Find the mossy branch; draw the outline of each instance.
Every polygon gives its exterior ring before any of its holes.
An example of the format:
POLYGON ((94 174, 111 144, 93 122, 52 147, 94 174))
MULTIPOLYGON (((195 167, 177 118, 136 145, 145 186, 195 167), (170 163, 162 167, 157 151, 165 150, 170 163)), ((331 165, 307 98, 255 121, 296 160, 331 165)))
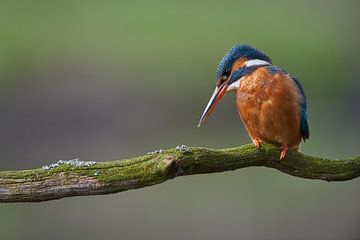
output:
POLYGON ((263 144, 260 150, 256 150, 253 145, 246 145, 236 148, 221 149, 217 150, 205 148, 190 148, 184 147, 155 152, 131 159, 106 162, 99 162, 82 166, 67 164, 54 165, 49 169, 43 168, 39 169, 16 171, 0 171, 0 202, 36 202, 64 198, 63 197, 109 194, 158 184, 178 176, 221 172, 253 166, 261 166, 273 168, 294 176, 311 179, 319 179, 329 181, 346 181, 360 176, 360 157, 336 160, 327 159, 310 156, 294 151, 288 151, 285 160, 279 161, 280 151, 278 147, 267 144, 263 144))

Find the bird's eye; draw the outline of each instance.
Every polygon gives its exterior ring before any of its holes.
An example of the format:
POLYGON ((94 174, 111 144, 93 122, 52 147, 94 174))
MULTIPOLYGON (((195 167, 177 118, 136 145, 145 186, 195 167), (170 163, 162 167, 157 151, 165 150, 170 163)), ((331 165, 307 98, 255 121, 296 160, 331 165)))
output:
POLYGON ((229 76, 230 74, 230 70, 229 69, 227 70, 223 73, 223 76, 229 76))

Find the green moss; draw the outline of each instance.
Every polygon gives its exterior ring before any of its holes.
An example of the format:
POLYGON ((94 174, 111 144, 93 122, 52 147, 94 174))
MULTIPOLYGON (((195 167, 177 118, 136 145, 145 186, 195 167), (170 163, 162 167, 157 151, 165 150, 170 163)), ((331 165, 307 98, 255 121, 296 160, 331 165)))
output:
POLYGON ((85 167, 76 167, 68 165, 61 165, 49 170, 39 169, 16 171, 6 171, 0 172, 0 184, 5 184, 11 180, 22 179, 29 181, 41 181, 46 178, 50 178, 61 173, 67 176, 75 177, 77 175, 90 177, 106 183, 125 181, 136 181, 143 185, 150 185, 158 183, 179 175, 195 174, 217 172, 237 169, 249 166, 262 166, 271 167, 292 175, 308 178, 315 178, 329 180, 346 180, 354 178, 360 175, 360 157, 341 160, 333 160, 314 157, 310 156, 294 151, 289 151, 285 159, 281 162, 278 158, 280 153, 279 147, 264 143, 258 151, 251 143, 240 147, 216 150, 199 147, 191 147, 189 152, 178 151, 173 148, 156 154, 150 154, 130 159, 105 162, 99 162, 91 166, 85 167))

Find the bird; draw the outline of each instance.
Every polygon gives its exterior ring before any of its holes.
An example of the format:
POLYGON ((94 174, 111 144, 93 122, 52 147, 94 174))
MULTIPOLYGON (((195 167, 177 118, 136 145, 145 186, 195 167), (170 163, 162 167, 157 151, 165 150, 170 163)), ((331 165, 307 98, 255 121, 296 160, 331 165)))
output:
POLYGON ((202 125, 226 93, 231 92, 235 92, 237 109, 244 126, 256 149, 260 149, 262 143, 268 143, 281 146, 281 153, 279 159, 283 160, 286 156, 288 149, 294 150, 298 150, 302 139, 305 141, 309 138, 309 127, 307 113, 307 103, 305 93, 303 87, 298 79, 281 68, 273 64, 271 59, 266 54, 255 48, 249 45, 243 44, 239 44, 232 47, 224 56, 219 63, 216 73, 216 87, 199 121, 198 128, 202 125))

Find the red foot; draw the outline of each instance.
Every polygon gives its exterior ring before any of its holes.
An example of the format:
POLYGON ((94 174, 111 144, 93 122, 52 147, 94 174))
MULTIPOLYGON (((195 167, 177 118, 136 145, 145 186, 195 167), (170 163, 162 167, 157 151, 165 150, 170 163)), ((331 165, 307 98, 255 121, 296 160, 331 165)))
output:
POLYGON ((257 150, 258 149, 260 148, 261 141, 259 140, 252 140, 257 150))
POLYGON ((288 149, 288 145, 287 144, 283 144, 282 146, 282 150, 280 156, 280 160, 283 160, 285 157, 288 149))

